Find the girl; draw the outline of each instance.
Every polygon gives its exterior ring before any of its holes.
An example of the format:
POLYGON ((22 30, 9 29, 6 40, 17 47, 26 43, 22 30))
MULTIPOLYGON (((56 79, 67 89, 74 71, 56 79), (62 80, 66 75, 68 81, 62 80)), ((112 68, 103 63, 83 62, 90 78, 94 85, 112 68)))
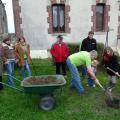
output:
POLYGON ((25 78, 25 67, 27 69, 28 75, 29 76, 31 76, 31 73, 29 65, 30 63, 30 47, 28 43, 27 45, 25 38, 24 37, 20 37, 17 44, 16 43, 15 50, 16 56, 18 60, 18 64, 21 68, 22 77, 25 78))

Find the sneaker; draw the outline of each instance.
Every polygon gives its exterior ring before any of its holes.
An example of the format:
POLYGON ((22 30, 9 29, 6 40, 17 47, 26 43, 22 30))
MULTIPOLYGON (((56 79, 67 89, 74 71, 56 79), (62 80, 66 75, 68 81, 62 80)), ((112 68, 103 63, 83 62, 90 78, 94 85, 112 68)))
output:
POLYGON ((79 95, 87 93, 83 90, 84 91, 78 92, 78 96, 79 95))
POLYGON ((94 83, 92 87, 96 87, 96 85, 94 83))

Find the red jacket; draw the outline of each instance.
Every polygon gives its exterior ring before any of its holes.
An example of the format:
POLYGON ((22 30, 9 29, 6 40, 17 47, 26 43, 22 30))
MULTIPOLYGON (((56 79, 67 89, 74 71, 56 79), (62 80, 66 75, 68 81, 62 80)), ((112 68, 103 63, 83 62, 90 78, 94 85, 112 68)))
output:
POLYGON ((51 51, 50 51, 56 63, 57 62, 65 62, 69 54, 69 48, 68 47, 64 42, 60 43, 56 42, 58 43, 56 43, 52 46, 51 51))

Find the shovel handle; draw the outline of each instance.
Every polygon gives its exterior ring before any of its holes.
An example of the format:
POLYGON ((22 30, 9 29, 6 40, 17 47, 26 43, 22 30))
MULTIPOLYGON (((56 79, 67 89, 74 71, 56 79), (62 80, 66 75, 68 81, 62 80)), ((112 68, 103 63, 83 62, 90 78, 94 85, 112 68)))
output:
POLYGON ((116 72, 110 68, 108 66, 107 69, 114 73, 116 76, 120 77, 120 75, 118 74, 116 74, 116 72))

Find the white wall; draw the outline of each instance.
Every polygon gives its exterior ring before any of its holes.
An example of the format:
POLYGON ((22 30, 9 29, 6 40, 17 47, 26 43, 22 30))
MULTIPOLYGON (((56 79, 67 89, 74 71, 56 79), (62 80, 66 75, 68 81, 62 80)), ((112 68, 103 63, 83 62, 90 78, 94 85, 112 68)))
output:
MULTIPOLYGON (((47 19, 48 15, 47 10, 46 8, 49 3, 48 0, 34 0, 36 1, 30 0, 21 0, 20 2, 21 6, 22 14, 21 12, 22 22, 23 23, 22 25, 24 34, 31 46, 31 49, 34 50, 40 50, 49 49, 51 46, 56 40, 56 35, 50 34, 48 34, 48 26, 47 19)), ((68 43, 80 43, 86 36, 87 38, 88 31, 91 30, 92 23, 91 21, 91 17, 93 14, 91 10, 91 5, 95 4, 95 0, 67 0, 69 1, 70 9, 70 17, 71 21, 70 23, 71 33, 69 34, 63 34, 64 38, 64 41, 68 43)), ((110 14, 110 18, 109 27, 113 30, 109 32, 109 45, 112 46, 116 46, 117 33, 118 25, 118 2, 117 4, 116 0, 108 0, 109 4, 111 4, 110 9, 109 16, 110 14)), ((95 33, 94 37, 96 38, 97 42, 101 42, 105 43, 106 37, 106 32, 101 32, 103 33, 95 33)))

